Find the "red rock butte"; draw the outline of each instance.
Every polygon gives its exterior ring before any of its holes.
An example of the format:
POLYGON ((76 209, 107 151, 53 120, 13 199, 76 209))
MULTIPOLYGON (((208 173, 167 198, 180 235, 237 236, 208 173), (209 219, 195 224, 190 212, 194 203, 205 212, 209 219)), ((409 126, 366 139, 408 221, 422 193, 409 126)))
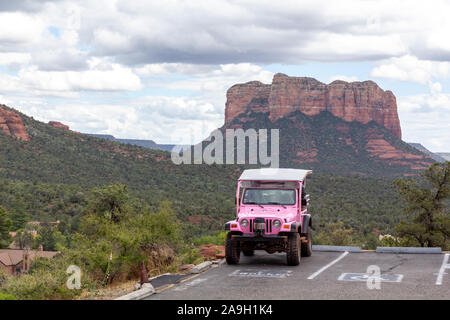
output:
POLYGON ((6 134, 25 141, 30 141, 29 137, 25 128, 21 117, 18 113, 3 109, 0 105, 0 129, 4 131, 6 134))
POLYGON ((70 129, 69 126, 57 121, 49 121, 48 124, 55 128, 63 129, 64 130, 68 131, 70 129))
POLYGON ((269 113, 269 118, 274 121, 290 113, 298 110, 309 116, 314 116, 323 111, 327 111, 348 122, 356 121, 365 124, 372 120, 388 129, 401 140, 401 129, 397 109, 396 99, 392 91, 383 91, 374 81, 354 82, 348 82, 337 80, 327 85, 312 78, 304 77, 290 77, 284 74, 279 73, 274 75, 272 84, 264 84, 258 81, 253 81, 243 84, 234 85, 227 92, 227 99, 225 111, 225 124, 229 123, 240 114, 248 111, 269 113))

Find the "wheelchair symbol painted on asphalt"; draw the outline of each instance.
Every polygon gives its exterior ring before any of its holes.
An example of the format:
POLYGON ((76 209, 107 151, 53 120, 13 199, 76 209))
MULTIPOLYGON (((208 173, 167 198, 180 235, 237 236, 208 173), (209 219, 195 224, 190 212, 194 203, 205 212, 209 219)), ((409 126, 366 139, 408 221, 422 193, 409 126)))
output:
POLYGON ((230 276, 247 277, 252 277, 271 278, 284 278, 290 275, 291 271, 269 270, 252 270, 246 269, 248 270, 237 270, 230 274, 228 275, 230 276))
MULTIPOLYGON (((367 282, 367 281, 371 276, 372 280, 375 276, 370 274, 364 273, 343 273, 339 276, 338 280, 345 281, 358 281, 367 282)), ((400 274, 381 274, 379 277, 380 282, 394 282, 398 283, 402 281, 404 275, 400 274)))

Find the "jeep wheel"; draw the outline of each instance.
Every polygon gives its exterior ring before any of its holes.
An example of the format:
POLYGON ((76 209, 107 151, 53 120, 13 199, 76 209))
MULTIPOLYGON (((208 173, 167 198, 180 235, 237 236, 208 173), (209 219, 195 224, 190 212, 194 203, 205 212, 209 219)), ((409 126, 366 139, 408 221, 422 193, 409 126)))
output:
POLYGON ((227 264, 239 264, 240 254, 239 242, 234 241, 233 242, 231 238, 232 234, 230 232, 227 234, 226 241, 225 252, 226 260, 227 264))
POLYGON ((293 266, 297 265, 300 263, 301 255, 301 246, 300 237, 299 233, 295 232, 288 234, 287 258, 287 264, 293 266))
POLYGON ((253 256, 254 254, 254 250, 244 250, 242 251, 244 255, 245 256, 253 256))
POLYGON ((308 257, 312 255, 312 232, 310 227, 309 226, 307 234, 307 238, 308 242, 304 243, 301 244, 301 255, 304 257, 308 257))

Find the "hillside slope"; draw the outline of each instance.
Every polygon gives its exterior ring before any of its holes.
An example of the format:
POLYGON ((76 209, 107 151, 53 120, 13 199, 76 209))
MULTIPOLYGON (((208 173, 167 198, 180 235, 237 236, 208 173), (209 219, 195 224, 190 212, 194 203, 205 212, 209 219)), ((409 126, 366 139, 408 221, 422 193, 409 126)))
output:
POLYGON ((239 115, 229 123, 223 126, 220 130, 241 128, 245 129, 254 128, 279 129, 280 143, 280 167, 310 168, 319 172, 340 175, 358 175, 378 177, 389 177, 413 175, 430 166, 434 160, 401 140, 390 131, 373 121, 363 124, 355 121, 349 122, 343 120, 326 111, 314 116, 308 116, 299 111, 295 111, 275 121, 271 121, 267 113, 260 113, 249 112, 239 115))
MULTIPOLYGON (((142 202, 153 207, 163 200, 169 200, 174 206, 180 219, 193 236, 221 228, 223 222, 235 216, 234 204, 236 180, 246 166, 228 165, 173 165, 169 153, 110 141, 52 127, 5 106, 0 106, 5 110, 16 113, 23 121, 29 140, 25 141, 11 135, 0 129, 0 205, 4 206, 11 212, 24 208, 33 219, 40 220, 44 215, 49 219, 70 220, 65 225, 73 225, 81 211, 79 207, 79 194, 89 194, 92 187, 116 182, 125 183, 142 202)), ((390 180, 359 177, 337 177, 343 173, 332 170, 335 175, 322 175, 314 173, 309 181, 307 189, 312 199, 311 212, 319 225, 338 220, 361 230, 379 229, 388 232, 402 215, 397 196, 392 188, 390 180)), ((315 162, 293 164, 311 169, 315 162)), ((312 120, 305 118, 305 123, 312 120)), ((259 124, 257 116, 255 125, 259 124)))

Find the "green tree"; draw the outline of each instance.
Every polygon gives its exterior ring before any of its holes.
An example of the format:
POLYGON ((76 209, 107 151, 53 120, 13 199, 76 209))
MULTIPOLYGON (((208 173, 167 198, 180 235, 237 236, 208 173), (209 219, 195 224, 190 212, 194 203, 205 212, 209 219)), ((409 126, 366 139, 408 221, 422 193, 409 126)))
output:
POLYGON ((129 203, 129 195, 128 186, 121 184, 111 184, 94 190, 94 195, 95 201, 93 201, 91 205, 91 209, 94 213, 102 215, 108 218, 114 222, 119 222, 121 218, 125 213, 127 211, 127 207, 129 203))
POLYGON ((52 226, 47 225, 43 224, 45 225, 40 226, 37 231, 37 235, 35 243, 37 245, 42 245, 44 250, 49 251, 53 251, 58 250, 58 245, 63 245, 65 241, 64 236, 52 226))
POLYGON ((21 249, 29 248, 33 247, 33 245, 34 241, 33 236, 30 230, 18 229, 15 236, 14 241, 18 246, 21 249))
POLYGON ((404 237, 408 239, 414 239, 421 247, 441 247, 444 249, 449 247, 450 231, 449 201, 450 197, 450 162, 446 162, 442 164, 435 163, 421 175, 421 185, 418 180, 404 179, 398 179, 394 181, 395 185, 407 204, 405 208, 408 215, 414 217, 409 221, 402 221, 396 226, 395 231, 399 237, 404 237))
POLYGON ((10 210, 10 217, 12 221, 12 228, 13 230, 17 230, 23 228, 28 220, 28 216, 25 210, 22 206, 18 206, 14 210, 10 210))
POLYGON ((7 212, 4 208, 0 206, 0 248, 7 248, 11 241, 11 237, 9 233, 11 230, 11 224, 12 224, 7 212))

